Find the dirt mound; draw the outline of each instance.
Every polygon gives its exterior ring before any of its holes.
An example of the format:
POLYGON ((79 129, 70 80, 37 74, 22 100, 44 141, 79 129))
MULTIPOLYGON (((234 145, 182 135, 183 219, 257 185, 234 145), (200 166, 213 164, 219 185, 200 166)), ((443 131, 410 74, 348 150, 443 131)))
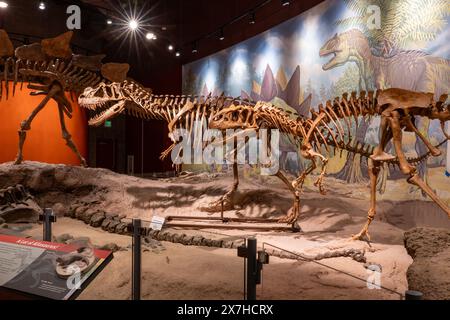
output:
POLYGON ((413 257, 414 261, 408 270, 407 275, 410 290, 422 291, 424 299, 433 300, 450 300, 450 230, 446 229, 426 228, 416 228, 406 232, 404 236, 405 246, 409 254, 413 257))

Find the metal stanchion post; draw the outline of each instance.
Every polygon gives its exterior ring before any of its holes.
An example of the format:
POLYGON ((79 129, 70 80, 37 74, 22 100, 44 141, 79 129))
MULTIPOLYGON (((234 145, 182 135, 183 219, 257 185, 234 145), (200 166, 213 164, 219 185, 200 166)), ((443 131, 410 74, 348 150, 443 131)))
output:
POLYGON ((243 245, 238 248, 238 256, 246 259, 247 261, 246 280, 247 278, 246 291, 246 300, 256 300, 256 286, 261 283, 261 271, 264 264, 269 264, 269 256, 264 250, 257 252, 257 240, 254 238, 248 238, 247 241, 247 246, 243 245))
POLYGON ((405 292, 405 300, 422 300, 423 296, 422 292, 409 290, 405 292))
POLYGON ((53 212, 54 211, 50 208, 45 208, 42 214, 39 215, 39 221, 43 221, 43 241, 51 242, 52 240, 52 223, 56 221, 56 217, 53 212))
POLYGON ((133 237, 132 244, 132 300, 141 300, 141 243, 142 227, 142 223, 140 219, 133 219, 131 227, 131 230, 133 234, 132 239, 133 237))
POLYGON ((257 278, 256 280, 257 272, 257 259, 256 261, 257 253, 257 240, 254 238, 248 238, 247 241, 247 300, 256 300, 256 290, 257 278))

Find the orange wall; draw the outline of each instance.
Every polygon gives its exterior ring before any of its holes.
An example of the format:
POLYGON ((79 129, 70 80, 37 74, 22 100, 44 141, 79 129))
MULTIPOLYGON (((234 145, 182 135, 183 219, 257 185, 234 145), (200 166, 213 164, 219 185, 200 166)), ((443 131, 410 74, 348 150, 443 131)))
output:
MULTIPOLYGON (((30 160, 51 163, 57 163, 79 165, 78 159, 76 156, 66 144, 61 132, 57 105, 52 99, 41 112, 34 119, 31 126, 31 130, 27 132, 27 138, 25 142, 23 155, 25 161, 30 160)), ((12 85, 10 82, 10 95, 8 100, 5 99, 5 86, 2 80, 3 90, 3 95, 0 104, 0 163, 14 160, 16 156, 18 148, 18 131, 20 127, 20 123, 27 118, 33 110, 45 96, 29 96, 31 90, 27 89, 25 83, 22 91, 19 84, 16 88, 16 92, 14 97, 12 97, 12 85)), ((87 152, 87 138, 88 133, 86 112, 78 106, 77 102, 73 102, 73 116, 71 120, 65 117, 67 129, 72 136, 72 139, 82 155, 86 158, 87 152)))

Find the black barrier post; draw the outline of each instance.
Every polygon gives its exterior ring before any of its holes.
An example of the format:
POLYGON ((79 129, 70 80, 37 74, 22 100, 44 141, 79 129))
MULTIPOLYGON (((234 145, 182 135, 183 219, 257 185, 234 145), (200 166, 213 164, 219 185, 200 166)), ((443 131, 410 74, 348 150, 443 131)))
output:
POLYGON ((405 300, 422 300, 423 296, 422 292, 409 290, 405 292, 405 300))
POLYGON ((142 227, 142 223, 140 219, 133 219, 132 221, 131 230, 130 230, 133 234, 132 239, 133 237, 132 246, 132 300, 141 300, 141 243, 142 227))
POLYGON ((45 208, 42 214, 39 215, 39 221, 43 221, 43 241, 51 242, 52 240, 52 223, 56 221, 56 217, 53 212, 54 211, 50 208, 45 208))
POLYGON ((247 292, 246 299, 249 300, 256 300, 256 286, 261 283, 261 271, 263 267, 263 264, 269 264, 269 258, 268 254, 264 250, 257 252, 257 240, 254 238, 247 238, 247 247, 245 244, 239 247, 238 248, 238 256, 247 259, 247 268, 246 273, 247 277, 246 292, 247 292))
POLYGON ((257 280, 256 278, 257 272, 256 268, 257 264, 256 258, 257 252, 257 240, 254 238, 248 238, 247 241, 247 300, 256 300, 256 288, 257 280))

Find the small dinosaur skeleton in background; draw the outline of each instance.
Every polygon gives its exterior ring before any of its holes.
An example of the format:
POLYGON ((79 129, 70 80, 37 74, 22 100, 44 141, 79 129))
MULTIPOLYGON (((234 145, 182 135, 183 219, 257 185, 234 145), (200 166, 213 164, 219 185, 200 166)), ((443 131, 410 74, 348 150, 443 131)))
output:
POLYGON ((325 107, 321 104, 317 111, 311 110, 311 118, 304 118, 292 119, 282 110, 264 102, 259 102, 254 106, 232 106, 220 111, 209 124, 210 128, 223 129, 232 128, 248 129, 277 128, 282 132, 290 134, 298 139, 302 156, 311 161, 311 165, 291 184, 295 196, 294 209, 285 221, 289 223, 297 221, 300 211, 300 191, 306 177, 316 169, 316 158, 322 162, 322 170, 315 184, 323 194, 322 182, 328 160, 326 155, 330 153, 330 147, 347 150, 369 158, 369 170, 371 193, 371 204, 368 214, 368 220, 359 234, 355 235, 353 239, 362 239, 366 236, 370 240, 368 229, 375 216, 376 210, 376 187, 378 175, 383 163, 398 165, 401 171, 408 176, 407 182, 415 185, 422 189, 450 218, 450 209, 419 176, 416 169, 413 165, 424 160, 429 156, 439 156, 442 152, 437 148, 450 139, 444 129, 446 122, 450 120, 450 106, 445 104, 448 95, 443 95, 438 102, 433 102, 433 94, 420 93, 399 89, 389 89, 368 93, 362 92, 359 98, 354 92, 350 97, 345 93, 342 98, 336 98, 333 102, 328 101, 325 107), (351 130, 353 118, 357 125, 359 116, 381 116, 380 135, 380 144, 376 148, 366 147, 362 145, 352 146, 352 134, 351 130), (419 132, 414 123, 417 116, 426 117, 431 120, 439 120, 446 138, 440 145, 434 146, 419 132), (415 159, 407 159, 402 149, 402 129, 415 133, 424 142, 428 149, 428 153, 415 159), (397 156, 391 155, 385 152, 386 146, 392 139, 397 156))
POLYGON ((55 38, 42 40, 41 43, 36 43, 19 47, 14 51, 12 43, 4 30, 0 30, 2 34, 0 45, 0 100, 4 97, 8 100, 10 92, 10 83, 12 83, 12 93, 13 97, 20 82, 20 90, 24 82, 28 82, 28 88, 36 91, 30 94, 35 96, 40 95, 45 96, 41 103, 37 106, 26 120, 21 123, 19 133, 19 148, 15 164, 20 164, 23 160, 23 147, 26 138, 26 134, 31 128, 32 121, 51 99, 57 102, 62 134, 68 146, 78 157, 82 165, 86 167, 86 162, 79 152, 66 128, 65 117, 72 118, 72 107, 66 96, 65 91, 74 94, 79 94, 87 87, 96 85, 101 82, 118 81, 124 80, 129 67, 128 65, 111 63, 102 65, 101 61, 105 55, 89 56, 73 55, 69 45, 74 32, 68 32, 55 38))

